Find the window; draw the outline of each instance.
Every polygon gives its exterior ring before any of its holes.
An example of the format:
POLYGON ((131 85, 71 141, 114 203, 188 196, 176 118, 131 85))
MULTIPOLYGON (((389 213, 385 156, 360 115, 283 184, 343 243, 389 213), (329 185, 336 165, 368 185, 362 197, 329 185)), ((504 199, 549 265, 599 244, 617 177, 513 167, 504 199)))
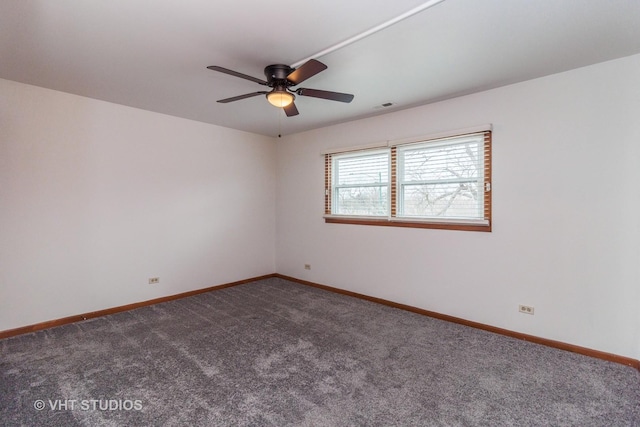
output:
POLYGON ((389 152, 387 150, 337 156, 333 161, 333 186, 334 213, 342 215, 387 216, 389 204, 389 152))
POLYGON ((353 151, 326 153, 325 158, 325 221, 332 222, 357 224, 486 231, 491 231, 491 130, 448 137, 390 144, 382 148, 357 149, 353 151))

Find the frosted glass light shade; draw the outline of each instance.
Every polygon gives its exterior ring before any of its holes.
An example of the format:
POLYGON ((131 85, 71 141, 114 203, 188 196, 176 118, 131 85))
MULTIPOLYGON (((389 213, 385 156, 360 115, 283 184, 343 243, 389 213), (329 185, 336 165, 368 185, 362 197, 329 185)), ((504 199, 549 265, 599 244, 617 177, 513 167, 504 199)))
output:
POLYGON ((271 91, 266 96, 269 102, 273 105, 280 108, 285 107, 292 103, 294 99, 294 95, 288 92, 284 91, 271 91))

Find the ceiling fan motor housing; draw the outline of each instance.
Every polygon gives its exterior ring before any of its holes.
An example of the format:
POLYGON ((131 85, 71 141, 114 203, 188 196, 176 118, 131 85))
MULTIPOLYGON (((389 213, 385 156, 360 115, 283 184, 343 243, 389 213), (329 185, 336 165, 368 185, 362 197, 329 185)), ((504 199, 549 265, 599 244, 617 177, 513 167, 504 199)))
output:
POLYGON ((273 64, 265 67, 264 71, 269 87, 273 87, 281 84, 287 86, 287 76, 295 70, 289 66, 281 64, 273 64))

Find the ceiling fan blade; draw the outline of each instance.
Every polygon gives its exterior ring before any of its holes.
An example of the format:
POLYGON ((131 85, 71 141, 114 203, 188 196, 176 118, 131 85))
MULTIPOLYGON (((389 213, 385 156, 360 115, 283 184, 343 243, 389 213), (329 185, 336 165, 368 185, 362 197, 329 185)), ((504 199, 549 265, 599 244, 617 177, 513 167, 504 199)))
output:
POLYGON ((218 66, 207 66, 208 69, 216 71, 230 75, 248 80, 258 83, 262 85, 267 85, 267 82, 261 79, 260 79, 244 74, 218 66))
POLYGON ((297 69, 292 72, 287 76, 287 80, 291 82, 293 86, 296 85, 326 69, 327 67, 326 65, 312 58, 297 69))
POLYGON ((289 117, 294 116, 299 114, 294 102, 291 102, 290 104, 284 107, 284 110, 287 116, 289 117))
POLYGON ((233 97, 220 100, 216 101, 219 103, 227 103, 236 101, 256 96, 261 95, 268 93, 269 92, 264 91, 260 91, 258 92, 250 93, 233 97))
POLYGON ((328 91, 313 89, 299 88, 296 93, 303 96, 307 96, 319 98, 336 101, 342 102, 349 103, 354 99, 354 95, 350 94, 328 91))

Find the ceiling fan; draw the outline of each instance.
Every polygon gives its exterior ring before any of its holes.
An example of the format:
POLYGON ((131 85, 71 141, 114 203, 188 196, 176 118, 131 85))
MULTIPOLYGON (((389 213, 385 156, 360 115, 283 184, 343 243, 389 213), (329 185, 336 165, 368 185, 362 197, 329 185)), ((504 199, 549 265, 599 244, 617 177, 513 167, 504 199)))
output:
POLYGON ((282 64, 275 64, 267 66, 264 71, 267 81, 218 66, 210 66, 206 68, 244 79, 272 88, 270 91, 259 91, 220 100, 219 103, 228 103, 264 94, 271 104, 277 107, 283 108, 288 118, 299 114, 294 102, 295 98, 294 94, 348 103, 353 100, 354 95, 350 94, 306 88, 291 89, 295 86, 326 69, 326 65, 312 58, 296 69, 282 64))

